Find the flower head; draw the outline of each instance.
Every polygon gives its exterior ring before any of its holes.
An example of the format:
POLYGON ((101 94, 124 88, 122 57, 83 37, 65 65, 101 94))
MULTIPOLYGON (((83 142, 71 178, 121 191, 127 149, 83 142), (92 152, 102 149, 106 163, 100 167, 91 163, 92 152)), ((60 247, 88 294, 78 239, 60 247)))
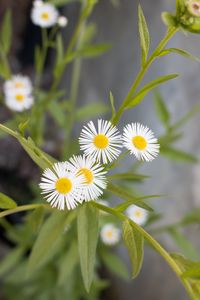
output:
POLYGON ((39 0, 34 0, 33 2, 33 6, 36 7, 40 7, 44 4, 43 1, 39 0))
POLYGON ((121 153, 120 149, 122 146, 121 140, 121 136, 117 128, 108 121, 98 120, 98 126, 96 130, 93 122, 91 121, 82 129, 81 134, 79 140, 80 145, 80 149, 84 151, 87 157, 88 155, 95 160, 101 161, 105 164, 115 159, 121 153))
POLYGON ((106 187, 106 179, 105 175, 106 173, 103 169, 103 168, 100 164, 93 161, 90 157, 85 157, 84 155, 82 156, 73 156, 69 161, 69 162, 68 166, 71 171, 78 175, 82 175, 83 179, 84 186, 83 189, 83 196, 85 201, 96 200, 99 196, 103 194, 103 191, 106 187))
POLYGON ((41 183, 39 184, 43 194, 45 194, 45 197, 52 207, 56 207, 61 210, 64 210, 66 206, 68 210, 73 209, 79 204, 77 203, 82 203, 83 197, 82 193, 83 185, 83 177, 72 172, 68 167, 68 163, 64 162, 54 163, 53 170, 47 168, 44 172, 41 179, 41 183))
POLYGON ((137 224, 141 226, 145 224, 147 220, 148 214, 148 212, 146 210, 135 205, 130 205, 126 211, 127 216, 137 224))
POLYGON ((3 88, 5 94, 10 93, 14 93, 12 92, 19 89, 22 90, 27 94, 31 93, 32 91, 32 84, 30 78, 28 76, 18 75, 13 75, 10 80, 5 81, 3 88))
POLYGON ((159 144, 157 143, 157 139, 155 138, 153 133, 149 128, 142 125, 138 123, 131 123, 133 124, 129 124, 124 128, 123 139, 123 144, 131 153, 135 155, 135 156, 138 160, 142 160, 151 161, 158 155, 159 151, 159 144))
POLYGON ((32 106, 34 101, 32 96, 25 93, 23 89, 18 89, 14 91, 6 94, 5 97, 5 102, 6 106, 12 110, 20 112, 28 109, 32 106))
POLYGON ((46 28, 54 26, 57 22, 59 14, 55 6, 49 3, 40 2, 40 5, 33 5, 33 7, 31 13, 31 17, 32 21, 34 24, 44 28, 46 28))
POLYGON ((59 16, 57 20, 57 24, 61 27, 66 27, 68 23, 68 19, 64 16, 59 16))
POLYGON ((110 223, 109 223, 105 225, 104 225, 101 230, 100 232, 100 236, 103 243, 110 246, 112 245, 116 245, 120 240, 121 233, 119 228, 117 228, 114 224, 110 223))

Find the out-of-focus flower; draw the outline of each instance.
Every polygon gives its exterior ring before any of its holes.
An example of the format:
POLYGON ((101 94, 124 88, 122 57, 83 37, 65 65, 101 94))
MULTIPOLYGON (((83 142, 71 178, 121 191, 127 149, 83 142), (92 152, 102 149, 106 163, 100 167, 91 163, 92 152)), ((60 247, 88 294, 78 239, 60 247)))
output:
POLYGON ((93 122, 91 121, 82 129, 81 134, 79 140, 80 145, 80 149, 84 151, 86 156, 93 158, 94 160, 101 161, 105 164, 112 161, 117 158, 120 153, 120 148, 122 147, 121 136, 117 128, 108 121, 98 120, 98 128, 96 129, 93 122))
POLYGON ((68 210, 73 209, 80 203, 82 203, 83 199, 83 193, 82 195, 83 185, 82 183, 84 178, 80 174, 79 176, 68 169, 68 163, 62 162, 54 163, 53 170, 47 168, 44 172, 41 179, 41 183, 39 185, 45 197, 52 207, 55 207, 61 210, 64 210, 66 206, 68 210))
POLYGON ((39 0, 34 0, 33 2, 33 6, 36 7, 40 7, 44 4, 43 1, 39 0))
POLYGON ((141 226, 145 224, 147 220, 148 216, 148 212, 146 210, 135 205, 130 205, 126 211, 127 216, 136 223, 141 226))
POLYGON ((57 20, 57 24, 61 27, 66 27, 68 23, 68 19, 64 16, 59 16, 57 20))
POLYGON ((78 175, 83 175, 81 176, 85 179, 83 181, 84 185, 83 190, 83 198, 85 201, 96 200, 99 196, 103 194, 103 191, 106 187, 106 178, 105 176, 106 172, 102 166, 98 163, 94 162, 90 157, 85 157, 84 155, 82 156, 73 156, 69 161, 68 168, 74 173, 78 175))
POLYGON ((157 139, 155 138, 153 133, 149 128, 142 125, 138 123, 133 123, 125 126, 123 136, 122 138, 124 147, 128 149, 131 153, 135 155, 135 157, 139 160, 151 161, 158 155, 159 151, 159 145, 157 139))
POLYGON ((180 27, 187 31, 194 33, 200 33, 200 0, 177 0, 176 3, 176 14, 174 15, 169 14, 171 13, 165 12, 162 15, 163 20, 167 26, 171 26, 180 27))
POLYGON ((34 5, 31 12, 31 16, 32 22, 36 25, 41 26, 39 27, 46 28, 51 27, 57 24, 57 22, 59 15, 58 11, 55 7, 55 6, 49 3, 44 3, 44 1, 42 5, 34 5))
POLYGON ((5 104, 12 110, 21 112, 21 111, 29 109, 33 104, 34 100, 31 93, 32 93, 32 84, 29 78, 29 77, 21 75, 13 75, 10 79, 5 82, 3 87, 5 98, 5 104))
POLYGON ((107 223, 109 224, 104 225, 101 230, 100 232, 100 236, 103 243, 107 245, 111 246, 115 245, 120 241, 121 233, 120 229, 115 226, 115 225, 111 223, 107 223))

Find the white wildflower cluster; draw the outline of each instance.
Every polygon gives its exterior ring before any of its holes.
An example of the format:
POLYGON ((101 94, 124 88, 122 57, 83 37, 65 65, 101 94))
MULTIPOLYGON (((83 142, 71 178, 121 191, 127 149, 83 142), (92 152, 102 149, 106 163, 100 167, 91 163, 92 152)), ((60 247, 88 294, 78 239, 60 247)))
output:
POLYGON ((156 139, 151 131, 146 127, 137 123, 127 125, 124 129, 124 133, 122 137, 119 130, 108 121, 102 120, 98 120, 97 128, 92 121, 82 128, 79 140, 81 150, 84 151, 84 155, 74 156, 67 161, 68 162, 54 164, 53 170, 47 169, 44 171, 40 185, 42 192, 52 206, 62 210, 66 207, 69 209, 74 209, 79 203, 83 203, 85 201, 97 200, 103 193, 106 188, 106 172, 103 165, 110 163, 120 155, 123 146, 129 150, 131 154, 134 154, 137 159, 149 161, 153 160, 157 155, 159 151, 159 146, 156 139))
POLYGON ((68 21, 68 19, 64 16, 60 16, 58 11, 54 5, 50 3, 41 1, 42 0, 35 0, 33 3, 33 7, 31 13, 31 17, 32 21, 34 24, 43 28, 48 28, 57 25, 61 27, 65 27, 67 25, 68 21))
POLYGON ((21 75, 13 75, 10 79, 5 82, 3 88, 5 99, 5 103, 8 108, 14 111, 16 111, 20 112, 28 109, 33 105, 34 101, 32 94, 32 84, 29 78, 29 77, 21 75))

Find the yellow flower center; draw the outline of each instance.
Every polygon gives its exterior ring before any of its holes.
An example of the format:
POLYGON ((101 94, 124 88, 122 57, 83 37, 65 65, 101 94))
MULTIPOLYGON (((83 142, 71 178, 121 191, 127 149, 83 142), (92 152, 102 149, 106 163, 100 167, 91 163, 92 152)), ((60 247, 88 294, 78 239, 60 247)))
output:
POLYGON ((41 18, 44 20, 48 20, 49 18, 49 14, 47 12, 43 12, 41 15, 41 18))
POLYGON ((195 16, 199 17, 200 15, 200 2, 194 1, 194 2, 192 1, 188 3, 188 8, 191 14, 193 14, 195 16))
POLYGON ((104 149, 108 146, 109 142, 108 138, 104 135, 103 134, 99 134, 95 136, 93 142, 96 147, 100 149, 104 149))
POLYGON ((106 235, 108 238, 112 238, 113 236, 113 231, 112 230, 108 230, 106 233, 106 235))
POLYGON ((78 175, 83 175, 85 179, 85 182, 83 183, 90 184, 94 181, 93 180, 94 177, 92 171, 86 168, 82 168, 78 173, 78 175))
POLYGON ((70 179, 66 178, 59 178, 56 182, 55 187, 58 193, 62 194, 66 194, 70 192, 72 189, 72 183, 70 179))
POLYGON ((135 147, 139 150, 145 150, 145 149, 147 146, 147 142, 145 138, 141 136, 136 136, 132 138, 132 142, 135 147))
POLYGON ((140 210, 136 210, 134 213, 135 216, 139 218, 142 216, 142 212, 140 210))
POLYGON ((16 88, 23 88, 24 86, 25 85, 21 82, 16 82, 15 85, 16 88))
POLYGON ((22 102, 24 99, 24 95, 22 94, 17 94, 15 97, 18 102, 22 102))

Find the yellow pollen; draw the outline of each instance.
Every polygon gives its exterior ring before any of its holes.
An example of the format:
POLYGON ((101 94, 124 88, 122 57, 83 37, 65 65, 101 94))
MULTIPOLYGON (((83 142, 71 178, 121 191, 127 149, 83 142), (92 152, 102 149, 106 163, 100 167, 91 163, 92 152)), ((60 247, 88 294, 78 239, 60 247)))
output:
POLYGON ((93 180, 94 177, 92 171, 86 168, 82 168, 78 173, 78 175, 83 175, 85 179, 85 182, 83 183, 90 184, 94 181, 93 180))
POLYGON ((106 233, 106 235, 108 238, 112 238, 113 234, 112 230, 108 230, 106 233))
POLYGON ((145 150, 145 149, 147 146, 147 142, 145 138, 141 136, 136 136, 132 138, 132 142, 135 147, 139 150, 145 150))
POLYGON ((43 12, 41 15, 41 18, 45 20, 48 20, 49 18, 49 14, 47 12, 43 12))
POLYGON ((15 85, 16 88, 23 88, 24 86, 25 85, 21 82, 16 82, 15 85))
POLYGON ((108 138, 104 135, 103 134, 99 134, 95 136, 93 142, 96 147, 100 149, 104 149, 108 146, 109 142, 108 138))
POLYGON ((142 212, 139 210, 138 210, 134 212, 134 215, 137 217, 141 217, 142 216, 142 212))
POLYGON ((66 194, 70 192, 72 189, 72 183, 70 179, 66 178, 62 177, 64 178, 59 178, 56 182, 55 187, 58 193, 62 194, 66 194))
POLYGON ((22 94, 17 94, 15 97, 18 102, 22 102, 24 99, 24 95, 22 94))

